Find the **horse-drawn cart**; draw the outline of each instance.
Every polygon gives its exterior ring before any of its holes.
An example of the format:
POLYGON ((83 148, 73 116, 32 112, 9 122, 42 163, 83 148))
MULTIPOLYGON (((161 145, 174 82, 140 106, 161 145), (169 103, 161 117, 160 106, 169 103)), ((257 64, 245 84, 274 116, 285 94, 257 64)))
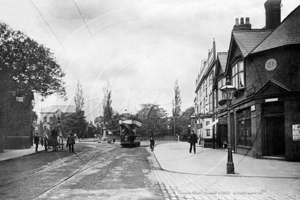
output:
POLYGON ((45 137, 44 142, 45 140, 45 145, 44 143, 45 148, 45 152, 48 152, 48 150, 57 151, 60 149, 62 152, 63 150, 63 145, 64 147, 63 138, 61 137, 59 137, 59 140, 56 136, 54 137, 45 137))

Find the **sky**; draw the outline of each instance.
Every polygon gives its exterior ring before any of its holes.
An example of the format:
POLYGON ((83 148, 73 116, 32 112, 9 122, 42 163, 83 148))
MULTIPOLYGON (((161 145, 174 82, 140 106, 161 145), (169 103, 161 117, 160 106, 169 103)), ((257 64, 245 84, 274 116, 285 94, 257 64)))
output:
MULTIPOLYGON (((151 103, 158 104, 171 115, 175 81, 178 80, 182 102, 180 109, 184 110, 194 105, 195 91, 195 82, 200 70, 201 60, 207 59, 208 50, 212 48, 213 40, 215 40, 217 52, 224 52, 228 51, 231 32, 236 18, 249 17, 253 28, 263 28, 265 24, 265 11, 264 4, 266 0, 125 0, 0 0, 0 22, 8 24, 12 29, 21 31, 33 39, 49 48, 54 55, 57 62, 66 74, 64 78, 68 100, 64 101, 53 94, 42 102, 39 94, 35 95, 35 109, 38 113, 42 108, 52 105, 75 105, 74 98, 78 80, 82 84, 84 96, 84 108, 88 121, 92 121, 98 116, 102 115, 102 101, 104 97, 103 88, 109 84, 112 92, 112 108, 119 113, 129 112, 133 114, 140 110, 142 104, 151 103)), ((281 15, 282 20, 299 5, 299 0, 282 0, 281 15)))

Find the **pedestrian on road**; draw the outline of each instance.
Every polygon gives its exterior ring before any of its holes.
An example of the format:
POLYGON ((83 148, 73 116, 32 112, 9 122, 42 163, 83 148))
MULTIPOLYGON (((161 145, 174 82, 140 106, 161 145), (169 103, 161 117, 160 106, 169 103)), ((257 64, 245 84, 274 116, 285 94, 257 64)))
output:
POLYGON ((38 151, 39 137, 37 133, 35 133, 34 142, 36 146, 35 151, 38 152, 38 151))
POLYGON ((151 137, 150 140, 150 148, 153 152, 154 148, 155 142, 153 137, 151 137))
POLYGON ((67 143, 68 148, 69 146, 69 151, 70 153, 74 153, 74 149, 75 139, 73 133, 72 133, 68 136, 67 143))
POLYGON ((193 130, 192 133, 189 139, 190 147, 189 153, 190 152, 191 154, 192 150, 192 146, 194 150, 195 155, 196 153, 196 145, 195 145, 197 142, 197 136, 194 132, 193 130))

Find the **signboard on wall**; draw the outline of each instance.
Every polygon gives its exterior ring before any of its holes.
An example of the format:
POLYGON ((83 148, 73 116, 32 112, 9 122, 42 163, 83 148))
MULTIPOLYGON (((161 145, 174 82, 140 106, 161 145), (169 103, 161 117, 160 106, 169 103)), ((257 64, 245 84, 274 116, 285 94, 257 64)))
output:
POLYGON ((295 124, 297 125, 292 125, 293 140, 294 141, 300 141, 300 124, 295 124))

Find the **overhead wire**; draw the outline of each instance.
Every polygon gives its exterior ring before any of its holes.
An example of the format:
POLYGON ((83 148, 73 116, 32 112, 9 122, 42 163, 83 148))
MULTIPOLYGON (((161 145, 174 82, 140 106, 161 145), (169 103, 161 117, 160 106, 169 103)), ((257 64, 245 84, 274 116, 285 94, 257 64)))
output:
POLYGON ((63 45, 53 30, 42 14, 39 10, 35 4, 32 0, 30 0, 32 4, 35 8, 36 10, 39 14, 45 23, 51 31, 52 33, 60 44, 67 54, 70 59, 70 56, 68 52, 63 45))
POLYGON ((81 11, 80 10, 80 9, 75 0, 73 0, 74 3, 84 23, 87 29, 88 30, 91 37, 92 38, 95 45, 103 61, 105 62, 105 60, 99 48, 99 47, 96 42, 95 39, 92 34, 89 27, 86 22, 83 16, 81 11))

